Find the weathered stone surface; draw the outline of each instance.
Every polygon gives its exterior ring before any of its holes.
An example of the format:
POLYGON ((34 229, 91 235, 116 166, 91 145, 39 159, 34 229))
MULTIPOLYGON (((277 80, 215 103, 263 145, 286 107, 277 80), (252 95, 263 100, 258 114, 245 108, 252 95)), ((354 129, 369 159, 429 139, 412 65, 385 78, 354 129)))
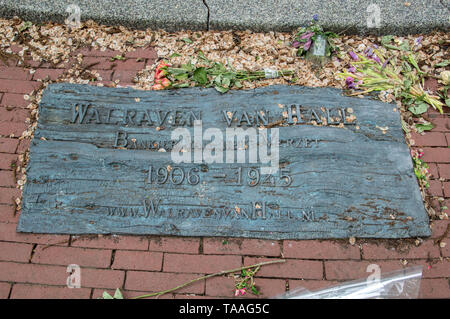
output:
MULTIPOLYGON (((144 91, 125 88, 109 88, 68 84, 52 84, 46 89, 41 102, 38 126, 32 144, 18 232, 65 233, 168 234, 184 236, 225 236, 282 239, 366 237, 392 238, 426 236, 430 234, 428 221, 401 128, 399 113, 392 109, 396 106, 369 99, 343 97, 337 89, 288 86, 274 86, 245 91, 234 91, 221 95, 213 89, 186 89, 162 91, 144 91), (260 175, 261 163, 185 163, 175 164, 171 158, 171 133, 181 122, 192 132, 190 111, 202 120, 203 130, 215 127, 224 131, 229 126, 224 114, 236 114, 244 130, 255 124, 254 113, 263 111, 270 131, 278 127, 280 138, 280 170, 272 177, 260 175), (288 105, 295 112, 293 105, 301 105, 304 123, 288 125, 288 105), (342 107, 347 121, 339 127, 329 122, 342 122, 342 107), (322 122, 322 126, 311 125, 308 117, 322 122), (144 121, 147 110, 152 123, 144 121), (331 117, 324 126, 328 109, 331 117), (175 111, 180 111, 179 118, 175 121, 175 111), (244 111, 250 117, 245 121, 244 111), (357 119, 352 122, 348 121, 353 116, 357 119)), ((231 121, 230 126, 235 127, 238 121, 231 121)))

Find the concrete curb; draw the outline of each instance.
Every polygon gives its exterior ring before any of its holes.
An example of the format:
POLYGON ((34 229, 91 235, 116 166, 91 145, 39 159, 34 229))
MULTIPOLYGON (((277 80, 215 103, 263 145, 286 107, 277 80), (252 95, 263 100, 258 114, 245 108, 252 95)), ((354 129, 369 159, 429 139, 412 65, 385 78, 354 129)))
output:
POLYGON ((349 34, 404 34, 427 33, 433 31, 448 31, 450 27, 450 0, 411 0, 405 5, 405 0, 327 0, 281 0, 273 1, 239 0, 122 0, 42 0, 37 3, 35 0, 0 0, 0 17, 9 18, 16 16, 36 23, 49 21, 63 23, 70 14, 65 10, 71 3, 80 6, 82 21, 91 19, 99 23, 110 25, 120 25, 140 29, 147 28, 171 31, 186 30, 248 30, 259 31, 291 31, 310 22, 314 14, 318 15, 320 22, 326 29, 349 34))

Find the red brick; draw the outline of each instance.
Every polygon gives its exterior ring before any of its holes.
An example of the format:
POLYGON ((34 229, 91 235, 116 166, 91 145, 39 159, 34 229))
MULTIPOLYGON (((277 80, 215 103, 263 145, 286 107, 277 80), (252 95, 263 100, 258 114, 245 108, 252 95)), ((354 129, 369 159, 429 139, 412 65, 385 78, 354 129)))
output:
POLYGON ((0 170, 0 187, 15 187, 16 183, 15 178, 14 180, 14 175, 12 171, 0 170))
POLYGON ((8 205, 4 205, 0 204, 0 223, 13 223, 17 224, 18 220, 20 215, 18 211, 16 214, 14 206, 8 205))
POLYGON ((434 299, 441 298, 446 298, 446 299, 450 298, 450 287, 448 279, 441 278, 439 279, 422 279, 420 285, 420 289, 419 298, 430 298, 434 299))
POLYGON ((365 259, 370 259, 374 260, 379 259, 401 259, 399 258, 408 259, 433 258, 440 257, 439 247, 434 244, 433 240, 425 240, 420 246, 410 245, 406 245, 405 247, 401 247, 397 249, 393 247, 391 248, 385 246, 387 245, 381 244, 365 243, 362 245, 363 257, 365 259))
POLYGON ((11 261, 24 262, 28 262, 30 258, 33 245, 28 244, 14 243, 4 242, 0 242, 0 261, 11 261))
POLYGON ((0 92, 11 93, 17 93, 28 94, 39 87, 41 85, 37 82, 32 81, 12 80, 8 80, 4 79, 0 81, 0 92))
POLYGON ((436 118, 432 120, 432 124, 434 125, 433 132, 441 131, 445 132, 449 132, 450 130, 450 119, 447 117, 443 118, 436 118))
POLYGON ((138 236, 116 236, 114 235, 112 236, 86 237, 74 236, 72 241, 71 246, 77 247, 96 248, 115 249, 138 250, 148 250, 148 239, 138 236))
POLYGON ((163 270, 166 272, 175 272, 198 273, 212 273, 241 267, 241 256, 208 255, 200 255, 178 254, 173 254, 169 253, 164 256, 163 270))
POLYGON ((308 291, 314 291, 329 288, 338 285, 339 283, 338 281, 316 280, 291 280, 293 279, 289 280, 289 292, 295 294, 295 293, 299 293, 304 289, 308 291))
POLYGON ((327 280, 346 280, 367 278, 372 273, 367 271, 367 267, 371 264, 375 264, 379 266, 381 270, 381 274, 404 268, 400 261, 378 261, 374 262, 362 261, 325 261, 325 274, 327 280))
MULTIPOLYGON (((432 233, 431 238, 435 239, 437 238, 441 238, 444 234, 449 226, 450 222, 449 220, 433 220, 431 224, 432 233)), ((450 229, 447 233, 447 237, 450 237, 450 229)))
POLYGON ((20 242, 41 244, 48 245, 52 245, 67 246, 69 237, 68 235, 57 235, 39 234, 21 233, 17 233, 16 230, 17 225, 10 223, 0 223, 0 241, 20 242))
POLYGON ((15 188, 0 188, 0 204, 14 205, 15 199, 20 197, 21 196, 21 192, 19 189, 15 188))
POLYGON ((442 185, 442 183, 438 180, 430 180, 429 183, 429 188, 427 189, 427 193, 432 196, 439 196, 439 197, 443 196, 442 185))
MULTIPOLYGON (((126 290, 120 289, 121 292, 124 298, 124 299, 128 299, 149 294, 149 292, 147 291, 138 291, 126 290)), ((112 296, 114 296, 116 289, 93 289, 92 298, 93 299, 103 299, 102 297, 104 292, 106 292, 112 296)), ((174 299, 174 298, 173 294, 169 293, 158 296, 143 298, 144 299, 174 299)))
POLYGON ((93 70, 93 72, 98 73, 98 74, 101 78, 102 79, 98 81, 106 82, 104 81, 109 81, 111 80, 113 71, 111 70, 93 70))
POLYGON ((433 260, 411 260, 408 264, 408 266, 412 266, 419 265, 423 266, 422 278, 446 278, 450 277, 450 261, 445 259, 442 260, 438 259, 433 260))
POLYGON ((125 55, 125 57, 130 58, 143 58, 152 60, 156 60, 157 58, 157 54, 154 48, 149 47, 147 48, 138 48, 134 51, 127 52, 125 55))
POLYGON ((113 57, 117 55, 122 55, 122 52, 120 51, 113 50, 107 49, 103 51, 102 50, 98 50, 86 47, 87 48, 82 48, 75 51, 73 55, 76 55, 81 54, 86 57, 113 57))
POLYGON ((440 163, 450 163, 450 148, 424 148, 424 153, 423 160, 427 163, 433 163, 431 162, 440 163))
POLYGON ((429 167, 429 173, 431 174, 431 178, 433 179, 437 179, 439 178, 438 165, 434 163, 430 163, 426 165, 430 166, 429 167))
MULTIPOLYGON (((172 273, 154 272, 128 271, 125 284, 125 289, 130 290, 147 291, 148 293, 161 291, 176 287, 177 286, 202 276, 202 274, 188 274, 172 273)), ((187 293, 204 294, 205 280, 201 280, 193 283, 176 291, 178 293, 187 293)))
MULTIPOLYGON (((251 298, 271 298, 285 293, 286 288, 286 281, 281 279, 255 278, 255 286, 261 294, 255 295, 248 290, 244 296, 244 297, 251 298)), ((231 298, 235 296, 235 280, 230 277, 215 277, 207 280, 206 283, 206 290, 205 294, 208 296, 231 298)))
POLYGON ((203 243, 203 254, 231 254, 244 255, 267 256, 280 256, 281 253, 280 248, 280 244, 276 241, 265 240, 255 239, 235 239, 213 238, 204 238, 203 243))
POLYGON ((113 81, 120 80, 119 84, 120 83, 125 82, 129 83, 133 83, 135 82, 134 79, 137 73, 137 71, 133 70, 115 70, 112 79, 113 81))
MULTIPOLYGON (((323 279, 323 265, 322 261, 300 260, 289 259, 283 263, 271 264, 262 266, 256 275, 256 276, 260 277, 287 278, 319 279, 323 279)), ((247 266, 263 262, 274 260, 275 259, 260 258, 246 257, 243 264, 247 266)))
POLYGON ((445 133, 446 138, 447 142, 447 145, 450 146, 450 133, 445 133))
POLYGON ((22 108, 29 106, 30 102, 24 99, 24 94, 5 93, 2 98, 0 105, 5 106, 24 107, 22 108))
POLYGON ((63 265, 76 264, 82 266, 100 268, 108 268, 110 265, 112 252, 111 250, 89 249, 69 247, 53 246, 46 246, 38 245, 35 250, 32 260, 32 263, 46 264, 63 265))
POLYGON ((81 287, 100 288, 109 288, 113 289, 120 288, 123 286, 125 276, 125 272, 117 270, 85 268, 81 267, 81 287))
POLYGON ((191 253, 196 254, 199 252, 199 248, 200 242, 199 238, 177 237, 152 237, 150 239, 149 250, 152 251, 170 252, 179 253, 191 253))
POLYGON ((91 289, 89 288, 75 288, 61 287, 40 285, 20 284, 14 284, 11 294, 11 299, 90 299, 91 289))
POLYGON ((6 138, 0 138, 0 153, 15 153, 17 149, 19 142, 19 140, 18 139, 6 138))
POLYGON ((347 243, 327 241, 312 240, 294 241, 285 240, 284 242, 283 251, 284 257, 289 258, 314 259, 360 259, 360 252, 358 246, 353 246, 347 243))
POLYGON ((121 250, 116 252, 114 259, 114 262, 112 266, 113 269, 147 270, 150 271, 161 271, 162 267, 163 253, 158 252, 128 251, 121 250))
POLYGON ((446 198, 450 198, 450 182, 443 182, 444 195, 446 198))
POLYGON ((0 118, 2 122, 6 122, 10 121, 15 122, 25 122, 25 121, 29 116, 29 112, 27 109, 19 108, 8 109, 4 107, 0 107, 0 118))
POLYGON ((33 80, 44 79, 48 77, 50 80, 54 81, 58 79, 65 71, 65 69, 59 69, 43 68, 39 68, 41 69, 37 69, 35 73, 33 75, 33 80))
POLYGON ((28 126, 27 124, 19 122, 8 122, 0 121, 0 135, 8 135, 8 136, 12 134, 13 136, 17 137, 21 136, 24 131, 27 130, 28 126))
POLYGON ((139 71, 145 68, 145 64, 144 61, 139 61, 139 62, 135 59, 129 59, 125 60, 117 60, 113 62, 112 63, 114 69, 117 70, 132 70, 139 71))
POLYGON ((0 66, 3 67, 13 67, 17 65, 18 60, 14 58, 7 58, 6 63, 4 62, 6 61, 0 60, 0 66))
POLYGON ((18 164, 18 157, 16 154, 12 154, 0 153, 0 169, 5 170, 14 170, 15 168, 18 164))
POLYGON ((19 145, 16 152, 18 153, 16 154, 22 154, 26 151, 29 150, 30 145, 31 141, 31 139, 22 139, 21 141, 20 139, 19 145))
POLYGON ((118 60, 110 61, 110 58, 106 57, 85 57, 83 60, 83 66, 92 65, 90 64, 97 63, 91 67, 101 70, 112 70, 110 69, 119 70, 132 70, 139 71, 145 67, 144 61, 138 62, 134 59, 118 60))
POLYGON ((30 70, 19 67, 0 67, 0 79, 19 80, 31 80, 32 76, 29 71, 30 70))
POLYGON ((445 179, 450 179, 450 164, 438 164, 439 176, 445 179))
POLYGON ((210 296, 206 296, 191 294, 175 294, 173 295, 174 299, 221 299, 219 298, 212 297, 210 296))
POLYGON ((441 247, 441 252, 443 257, 449 258, 450 256, 450 239, 448 238, 441 241, 441 245, 443 242, 444 246, 445 247, 441 247))
POLYGON ((7 283, 4 283, 0 282, 0 299, 7 299, 9 295, 11 288, 11 284, 7 283))
POLYGON ((3 281, 26 283, 36 283, 54 285, 60 285, 65 286, 69 273, 66 272, 66 267, 60 266, 41 265, 26 263, 4 262, 0 262, 0 280, 3 281))
POLYGON ((415 133, 412 133, 411 137, 415 142, 414 146, 447 146, 447 142, 444 134, 439 132, 427 132, 423 135, 415 133))

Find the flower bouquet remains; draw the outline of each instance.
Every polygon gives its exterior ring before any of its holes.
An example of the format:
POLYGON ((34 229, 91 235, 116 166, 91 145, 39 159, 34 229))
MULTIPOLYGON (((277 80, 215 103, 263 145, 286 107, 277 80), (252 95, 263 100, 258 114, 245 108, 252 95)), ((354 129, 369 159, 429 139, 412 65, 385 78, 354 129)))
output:
POLYGON ((290 70, 283 70, 279 71, 268 69, 260 71, 252 71, 236 70, 232 68, 228 68, 221 63, 211 61, 206 58, 202 52, 198 52, 198 64, 195 65, 191 62, 175 67, 163 60, 158 65, 156 69, 155 79, 155 83, 152 88, 155 90, 160 90, 168 88, 178 88, 194 86, 199 86, 207 88, 213 87, 221 93, 225 93, 232 88, 242 88, 242 81, 250 81, 262 79, 275 78, 282 76, 289 76, 295 73, 290 70))
POLYGON ((351 64, 346 72, 340 73, 337 75, 345 79, 346 84, 349 89, 362 90, 349 95, 358 95, 368 93, 374 91, 386 91, 391 92, 397 97, 401 98, 403 104, 407 106, 409 111, 414 115, 418 115, 426 112, 429 105, 443 113, 443 105, 438 96, 432 95, 424 90, 422 82, 425 74, 421 71, 415 58, 412 51, 400 56, 400 62, 395 55, 387 56, 390 51, 385 51, 376 46, 365 49, 364 54, 357 54, 351 51, 348 53, 352 60, 351 64))
POLYGON ((310 26, 306 27, 301 27, 297 32, 294 40, 291 45, 295 48, 297 48, 297 56, 305 56, 312 48, 318 51, 315 55, 320 55, 330 57, 333 52, 337 52, 338 48, 333 44, 332 38, 336 38, 337 34, 330 32, 324 32, 323 28, 317 23, 318 19, 317 15, 314 15, 310 26), (317 50, 317 46, 321 48, 321 50, 317 50), (316 42, 322 45, 316 45, 315 47, 316 42))

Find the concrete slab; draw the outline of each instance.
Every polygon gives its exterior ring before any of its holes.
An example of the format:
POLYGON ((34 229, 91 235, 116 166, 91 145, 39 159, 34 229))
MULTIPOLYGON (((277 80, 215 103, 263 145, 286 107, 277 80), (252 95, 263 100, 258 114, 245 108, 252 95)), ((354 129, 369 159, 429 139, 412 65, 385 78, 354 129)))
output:
POLYGON ((46 22, 48 21, 62 23, 70 15, 66 11, 67 7, 72 4, 76 4, 80 7, 81 13, 81 21, 85 21, 91 19, 99 23, 110 25, 121 25, 134 28, 142 29, 146 28, 157 29, 164 29, 168 31, 174 31, 183 29, 196 30, 207 30, 208 10, 202 0, 185 0, 181 1, 173 0, 80 0, 76 1, 70 0, 42 0, 38 1, 32 0, 10 1, 0 0, 0 17, 9 18, 16 16, 34 22, 46 22))

